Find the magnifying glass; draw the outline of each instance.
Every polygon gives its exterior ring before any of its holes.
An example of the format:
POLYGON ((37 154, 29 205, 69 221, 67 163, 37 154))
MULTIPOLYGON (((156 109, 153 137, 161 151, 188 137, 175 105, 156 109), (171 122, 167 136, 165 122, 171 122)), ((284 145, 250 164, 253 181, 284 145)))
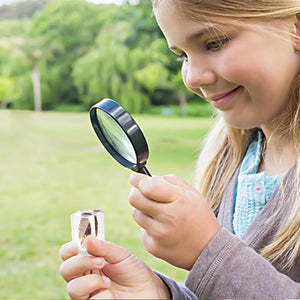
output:
POLYGON ((123 166, 136 172, 145 174, 151 176, 145 165, 149 154, 148 146, 144 136, 141 130, 130 114, 118 103, 111 99, 103 99, 92 107, 90 110, 90 119, 96 134, 105 148, 112 156, 116 160, 123 166))

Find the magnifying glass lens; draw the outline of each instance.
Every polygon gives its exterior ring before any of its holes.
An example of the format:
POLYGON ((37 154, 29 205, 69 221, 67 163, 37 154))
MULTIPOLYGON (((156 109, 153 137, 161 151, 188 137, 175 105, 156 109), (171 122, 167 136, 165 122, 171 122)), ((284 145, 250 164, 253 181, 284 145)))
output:
POLYGON ((98 109, 96 111, 98 121, 104 135, 108 143, 120 154, 127 160, 133 164, 137 164, 137 159, 136 154, 131 142, 126 134, 119 124, 108 114, 102 110, 98 109))

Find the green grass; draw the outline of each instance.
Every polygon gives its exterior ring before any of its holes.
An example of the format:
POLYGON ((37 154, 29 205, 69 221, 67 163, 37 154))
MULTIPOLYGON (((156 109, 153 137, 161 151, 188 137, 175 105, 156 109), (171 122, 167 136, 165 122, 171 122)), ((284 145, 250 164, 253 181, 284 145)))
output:
MULTIPOLYGON (((169 275, 179 281, 185 280, 186 272, 173 267, 153 257, 145 251, 140 241, 139 227, 133 221, 127 198, 130 187, 128 180, 131 171, 120 166, 104 151, 91 127, 87 113, 41 113, 10 111, 0 111, 0 145, 1 165, 0 198, 0 298, 39 298, 48 299, 68 298, 65 289, 65 283, 59 273, 60 259, 58 253, 60 246, 71 239, 70 222, 70 214, 82 208, 101 209, 105 211, 105 231, 106 239, 124 246, 141 258, 152 268, 169 275)), ((137 121, 143 130, 149 144, 150 154, 147 166, 151 174, 163 174, 174 173, 192 183, 194 165, 202 138, 212 124, 211 120, 191 118, 186 119, 143 116, 136 116, 137 121)))

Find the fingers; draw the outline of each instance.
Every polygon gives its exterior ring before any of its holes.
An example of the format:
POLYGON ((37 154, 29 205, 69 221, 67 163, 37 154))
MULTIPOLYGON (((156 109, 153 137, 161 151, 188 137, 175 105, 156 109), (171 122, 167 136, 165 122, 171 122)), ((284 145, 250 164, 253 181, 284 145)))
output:
POLYGON ((181 196, 183 189, 181 186, 175 185, 165 180, 160 177, 151 177, 136 173, 130 174, 130 182, 135 188, 139 189, 144 196, 154 201, 168 203, 178 200, 181 196))
POLYGON ((69 242, 65 244, 60 248, 59 254, 62 259, 65 260, 73 256, 75 256, 79 254, 79 248, 77 243, 73 242, 69 242))
POLYGON ((85 276, 79 277, 74 279, 67 284, 67 292, 72 299, 89 299, 90 295, 91 294, 98 290, 107 289, 110 287, 111 282, 109 278, 96 274, 91 274, 85 276))
POLYGON ((87 250, 89 254, 99 257, 104 257, 105 261, 111 264, 115 264, 120 262, 126 260, 131 254, 128 250, 120 246, 119 246, 107 241, 102 241, 98 239, 93 236, 89 236, 86 240, 86 250, 87 250))
POLYGON ((197 191, 196 189, 186 182, 186 181, 179 177, 173 174, 169 174, 171 175, 166 175, 162 176, 162 180, 163 179, 170 183, 174 185, 176 185, 188 190, 193 191, 197 191))
POLYGON ((140 190, 134 187, 132 187, 128 196, 129 202, 132 206, 147 215, 151 217, 155 215, 156 217, 160 214, 161 210, 160 205, 163 204, 155 201, 151 201, 142 194, 140 190))
POLYGON ((119 299, 116 294, 115 294, 109 289, 104 290, 98 291, 92 294, 90 298, 91 299, 119 299))
POLYGON ((78 255, 68 259, 62 263, 60 268, 60 272, 63 278, 68 282, 82 275, 87 272, 89 273, 90 270, 99 270, 103 268, 105 264, 105 262, 104 258, 100 257, 95 257, 84 255, 78 255))
POLYGON ((132 212, 133 217, 136 222, 140 227, 145 228, 154 228, 154 225, 155 221, 150 217, 146 215, 142 212, 139 210, 134 208, 132 212))

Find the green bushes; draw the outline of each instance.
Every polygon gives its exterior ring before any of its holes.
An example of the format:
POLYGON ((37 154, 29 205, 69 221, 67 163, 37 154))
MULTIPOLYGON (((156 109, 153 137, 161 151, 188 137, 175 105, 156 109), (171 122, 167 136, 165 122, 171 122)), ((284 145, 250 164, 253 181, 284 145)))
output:
POLYGON ((185 109, 184 109, 178 105, 160 106, 152 106, 143 113, 147 114, 152 115, 171 116, 175 116, 178 117, 182 116, 191 117, 203 117, 207 118, 212 116, 214 111, 211 105, 207 103, 198 103, 194 102, 192 103, 188 103, 185 107, 185 109), (183 113, 185 112, 186 114, 183 113))

